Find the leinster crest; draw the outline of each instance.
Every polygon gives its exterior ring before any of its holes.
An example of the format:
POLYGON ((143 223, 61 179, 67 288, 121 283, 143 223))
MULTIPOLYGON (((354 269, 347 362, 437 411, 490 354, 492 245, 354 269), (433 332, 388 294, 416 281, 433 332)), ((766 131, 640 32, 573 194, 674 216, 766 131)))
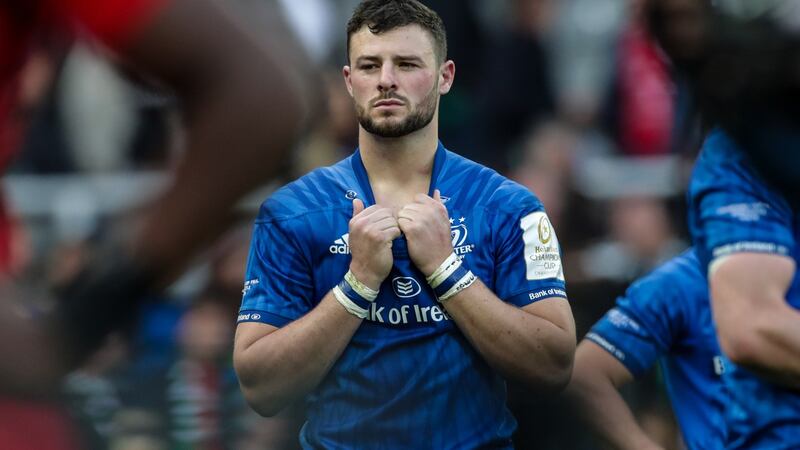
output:
POLYGON ((466 225, 462 223, 462 224, 451 226, 451 233, 452 243, 453 247, 459 247, 463 245, 466 240, 468 233, 466 225))

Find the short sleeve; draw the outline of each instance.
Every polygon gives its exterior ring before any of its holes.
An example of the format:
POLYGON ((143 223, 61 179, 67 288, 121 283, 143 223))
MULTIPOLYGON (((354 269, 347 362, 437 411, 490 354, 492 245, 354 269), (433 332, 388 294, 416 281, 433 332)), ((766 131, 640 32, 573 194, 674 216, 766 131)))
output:
POLYGON ((499 212, 496 227, 499 240, 496 254, 495 293, 506 302, 521 307, 549 297, 567 297, 559 243, 554 229, 541 205, 537 202, 529 205, 521 204, 521 214, 512 214, 499 212))
POLYGON ((656 274, 635 283, 626 291, 625 295, 617 300, 616 306, 609 311, 594 325, 585 338, 597 344, 617 359, 636 377, 646 373, 661 355, 667 352, 682 335, 681 330, 686 327, 685 318, 680 306, 687 303, 682 299, 674 298, 682 292, 674 286, 678 281, 660 277, 656 274))
POLYGON ((255 222, 246 270, 246 280, 244 284, 242 301, 237 322, 259 322, 281 327, 299 318, 312 309, 313 282, 311 269, 307 258, 296 241, 287 221, 255 222))

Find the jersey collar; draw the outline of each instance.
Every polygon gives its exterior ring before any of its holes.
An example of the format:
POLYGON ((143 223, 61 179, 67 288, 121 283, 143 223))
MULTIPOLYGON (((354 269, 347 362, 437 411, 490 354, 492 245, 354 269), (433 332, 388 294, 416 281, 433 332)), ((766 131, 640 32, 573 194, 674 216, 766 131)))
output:
MULTIPOLYGON (((367 172, 360 154, 360 148, 357 148, 351 159, 351 164, 359 184, 360 189, 364 194, 365 207, 375 204, 374 195, 369 180, 367 172)), ((447 152, 441 141, 438 141, 437 149, 435 155, 428 195, 432 197, 438 183, 438 178, 443 168, 447 152)))

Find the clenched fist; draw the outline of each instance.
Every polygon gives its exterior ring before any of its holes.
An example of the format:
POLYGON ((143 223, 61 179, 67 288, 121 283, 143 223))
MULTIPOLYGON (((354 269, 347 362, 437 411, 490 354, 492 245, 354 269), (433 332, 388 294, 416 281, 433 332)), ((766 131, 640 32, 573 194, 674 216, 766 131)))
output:
POLYGON ((416 266, 426 276, 430 276, 444 261, 453 251, 448 212, 441 200, 440 192, 435 190, 433 198, 423 194, 416 195, 413 202, 402 208, 398 214, 398 223, 408 242, 409 255, 416 266))
POLYGON ((393 215, 391 209, 375 205, 365 208, 362 200, 356 199, 353 202, 353 216, 349 223, 349 242, 352 259, 350 266, 350 270, 358 281, 375 290, 379 289, 380 285, 390 272, 393 266, 392 241, 401 234, 397 219, 393 215))

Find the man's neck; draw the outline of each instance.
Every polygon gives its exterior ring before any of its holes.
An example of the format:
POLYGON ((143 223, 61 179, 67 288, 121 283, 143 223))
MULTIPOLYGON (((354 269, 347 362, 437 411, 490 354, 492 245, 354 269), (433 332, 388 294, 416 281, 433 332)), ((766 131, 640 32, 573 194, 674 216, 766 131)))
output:
POLYGON ((411 201, 415 195, 419 193, 427 194, 430 183, 435 155, 438 145, 438 131, 433 122, 426 127, 409 135, 398 138, 383 138, 370 134, 360 128, 359 145, 362 159, 377 203, 393 207, 401 207, 411 201))

